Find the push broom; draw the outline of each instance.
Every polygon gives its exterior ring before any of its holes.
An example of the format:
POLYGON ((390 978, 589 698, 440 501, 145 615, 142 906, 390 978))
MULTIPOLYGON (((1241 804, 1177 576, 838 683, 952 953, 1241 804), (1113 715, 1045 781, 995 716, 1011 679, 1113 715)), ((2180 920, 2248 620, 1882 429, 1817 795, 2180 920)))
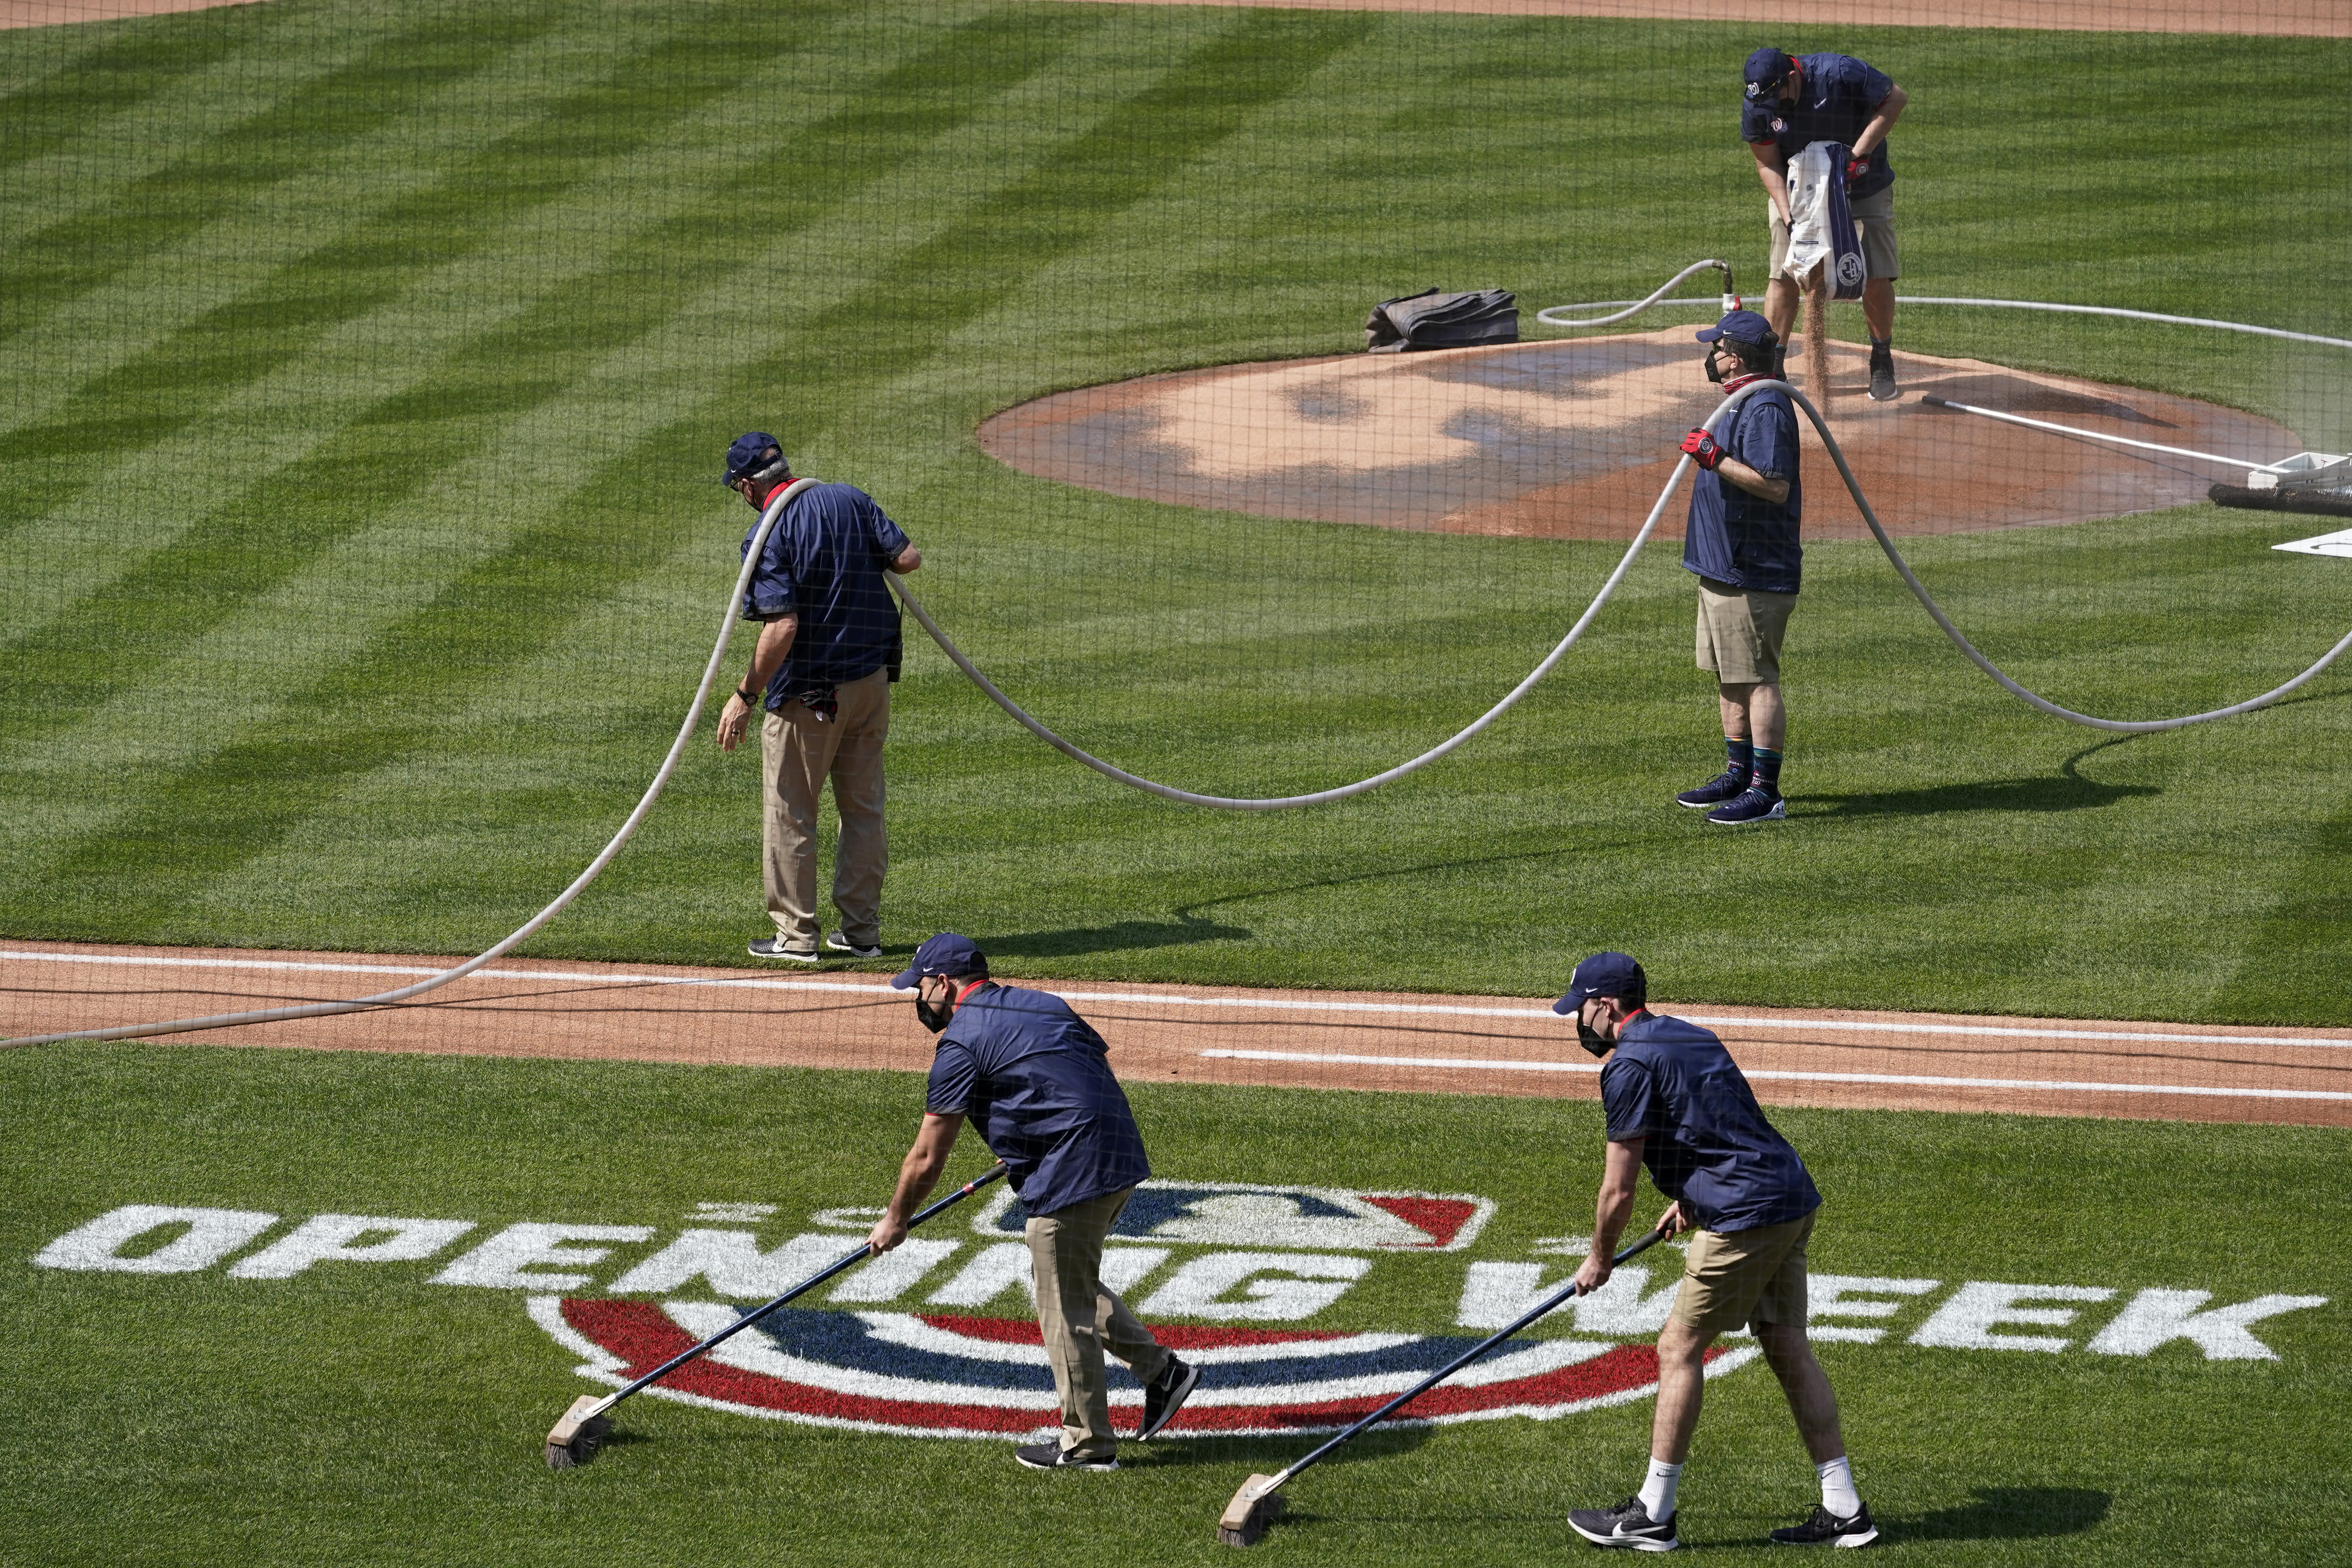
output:
MULTIPOLYGON (((1280 1489, 1338 1448, 1579 1294, 1573 1279, 1569 1284, 1509 1324, 1274 1476, 1253 1474, 1240 1488, 1218 1521, 1217 1538, 1226 1544, 1244 1547, 1255 1544, 1286 1508, 1280 1489)), ((1621 1266, 1666 1237, 1663 1219, 1659 1226, 1614 1256, 1612 1268, 1621 1266)))
MULTIPOLYGON (((544 1449, 545 1464, 553 1468, 572 1468, 590 1462, 613 1425, 609 1413, 619 1403, 694 1360, 796 1298, 867 1258, 869 1252, 864 1245, 614 1393, 604 1396, 582 1395, 548 1432, 544 1449)), ((977 1178, 911 1215, 907 1223, 911 1229, 1008 1173, 1001 1161, 977 1178)))

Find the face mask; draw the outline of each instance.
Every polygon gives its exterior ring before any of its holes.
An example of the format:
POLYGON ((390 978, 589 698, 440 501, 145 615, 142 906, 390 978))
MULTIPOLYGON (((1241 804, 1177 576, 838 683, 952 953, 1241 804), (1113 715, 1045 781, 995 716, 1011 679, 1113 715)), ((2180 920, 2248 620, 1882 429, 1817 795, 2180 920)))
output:
POLYGON ((951 1004, 942 1002, 935 1004, 918 995, 915 1007, 919 1020, 929 1032, 936 1034, 942 1032, 951 1020, 953 1009, 951 1004))
POLYGON ((1580 1017, 1578 1021, 1578 1037, 1580 1044, 1590 1053, 1596 1058, 1605 1057, 1613 1047, 1613 1044, 1587 1024, 1580 1017))
POLYGON ((1711 348, 1707 353, 1703 363, 1703 367, 1707 380, 1713 384, 1721 384, 1725 379, 1718 368, 1719 353, 1711 348))

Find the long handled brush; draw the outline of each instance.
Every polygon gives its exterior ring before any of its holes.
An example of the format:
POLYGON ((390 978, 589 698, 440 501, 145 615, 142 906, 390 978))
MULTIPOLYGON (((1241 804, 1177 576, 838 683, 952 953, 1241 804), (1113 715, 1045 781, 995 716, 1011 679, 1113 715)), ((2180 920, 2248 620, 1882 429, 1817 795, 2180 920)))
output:
MULTIPOLYGON (((1274 1477, 1255 1473, 1240 1488, 1218 1521, 1217 1538, 1225 1544, 1244 1547, 1255 1544, 1286 1508, 1280 1489, 1338 1448, 1578 1294, 1573 1279, 1569 1284, 1502 1330, 1341 1432, 1274 1477)), ((1660 1226, 1615 1255, 1612 1267, 1620 1266, 1664 1238, 1666 1234, 1663 1220, 1660 1226)))
MULTIPOLYGON (((863 1246, 614 1393, 605 1396, 582 1395, 547 1433, 544 1452, 546 1465, 555 1468, 573 1468, 590 1462, 613 1425, 608 1413, 621 1402, 701 1355, 801 1295, 866 1259, 869 1251, 863 1246)), ((1001 1162, 977 1178, 911 1215, 907 1223, 911 1229, 1008 1173, 1001 1162)))

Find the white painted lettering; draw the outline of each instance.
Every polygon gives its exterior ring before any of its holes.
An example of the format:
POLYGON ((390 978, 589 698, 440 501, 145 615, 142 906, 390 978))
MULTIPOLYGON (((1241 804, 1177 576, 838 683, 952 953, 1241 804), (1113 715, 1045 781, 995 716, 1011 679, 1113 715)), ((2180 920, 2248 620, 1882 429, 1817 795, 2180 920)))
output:
POLYGON ((2266 1295, 2236 1306, 2199 1310, 2212 1293, 2201 1290, 2150 1289, 2139 1291, 2115 1320, 2092 1339, 2086 1349, 2102 1354, 2147 1356, 2158 1347, 2181 1339, 2197 1344, 2208 1360, 2277 1360, 2277 1353, 2248 1330, 2248 1324, 2276 1314, 2326 1305, 2328 1298, 2314 1296, 2266 1295))
POLYGON ((2110 1288, 1970 1282, 1965 1284, 1911 1334, 1910 1343, 1948 1348, 2025 1350, 2053 1352, 2063 1351, 2071 1341, 2063 1337, 2003 1334, 1992 1331, 2004 1323, 2059 1327, 2071 1323, 2078 1309, 2022 1307, 2017 1303, 2032 1300, 2101 1301, 2115 1296, 2110 1288))
POLYGON ((805 1234, 794 1237, 763 1254, 751 1230, 692 1228, 626 1271, 608 1288, 614 1293, 672 1291, 699 1278, 719 1296, 763 1300, 772 1299, 851 1251, 850 1238, 835 1234, 805 1234))
POLYGON ((1682 1274, 1678 1269, 1670 1271, 1666 1283, 1654 1292, 1643 1296, 1651 1273, 1645 1267, 1631 1266, 1618 1268, 1599 1289, 1576 1299, 1570 1307, 1579 1331, 1617 1338, 1654 1338, 1663 1328, 1680 1287, 1682 1274))
MULTIPOLYGON (((827 1297, 831 1300, 848 1303, 877 1303, 893 1300, 919 1283, 925 1275, 956 1250, 960 1243, 950 1240, 909 1239, 890 1252, 885 1253, 849 1271, 827 1297)), ((842 1238, 837 1235, 828 1238, 837 1249, 842 1238)))
POLYGON ((1125 1293, 1153 1271, 1169 1255, 1171 1248, 1122 1246, 1107 1248, 1100 1267, 1099 1280, 1103 1287, 1116 1293, 1125 1293))
POLYGON ((1015 1242, 986 1246, 950 1280, 929 1299, 933 1305, 983 1307, 1007 1290, 1018 1288, 1034 1310, 1034 1290, 1031 1258, 1025 1244, 1015 1242))
POLYGON ((1902 1307, 1899 1301, 1869 1299, 1880 1296, 1915 1297, 1934 1290, 1940 1282, 1935 1279, 1845 1276, 1822 1274, 1808 1276, 1809 1319, 1808 1338, 1815 1341, 1875 1343, 1884 1337, 1885 1328, 1824 1324, 1819 1321, 1826 1317, 1884 1319, 1895 1315, 1902 1307))
POLYGON ((651 1226, 585 1226, 526 1223, 509 1226, 459 1258, 434 1278, 433 1283, 547 1291, 577 1289, 591 1282, 592 1276, 583 1273, 523 1272, 545 1265, 589 1266, 607 1257, 610 1247, 572 1245, 579 1241, 642 1242, 654 1235, 651 1226))
POLYGON ((1538 1263, 1487 1262, 1470 1264, 1457 1310, 1457 1325, 1469 1328, 1497 1330, 1517 1319, 1565 1282, 1565 1277, 1547 1289, 1542 1280, 1545 1266, 1538 1263))
POLYGON ((1265 1321, 1293 1321, 1308 1317, 1330 1305, 1369 1270, 1371 1259, 1360 1257, 1261 1252, 1212 1252, 1186 1263, 1141 1306, 1146 1313, 1265 1321))
POLYGON ((304 1221, 291 1233, 229 1268, 227 1275, 236 1279, 287 1279, 324 1261, 374 1262, 418 1261, 431 1257, 476 1226, 473 1221, 323 1215, 304 1221))
POLYGON ((193 1272, 207 1267, 253 1240, 278 1219, 275 1214, 216 1208, 135 1205, 118 1207, 48 1244, 32 1259, 36 1266, 48 1268, 160 1274, 193 1272), (185 1226, 184 1233, 137 1257, 121 1257, 123 1249, 161 1228, 185 1226))

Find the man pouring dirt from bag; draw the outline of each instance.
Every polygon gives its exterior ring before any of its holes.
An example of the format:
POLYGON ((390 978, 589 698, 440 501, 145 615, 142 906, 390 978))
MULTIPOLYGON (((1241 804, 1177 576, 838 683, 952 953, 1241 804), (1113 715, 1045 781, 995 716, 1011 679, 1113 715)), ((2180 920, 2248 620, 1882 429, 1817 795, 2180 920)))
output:
MULTIPOLYGON (((1785 273, 1791 236, 1790 171, 1791 161, 1814 142, 1841 143, 1850 151, 1843 174, 1847 209, 1859 233, 1867 276, 1861 298, 1870 341, 1870 398, 1889 402, 1897 396, 1891 351, 1899 268, 1893 214, 1894 179, 1885 139, 1907 104, 1907 94, 1889 78, 1860 59, 1831 52, 1792 57, 1777 48, 1762 47, 1746 60, 1741 135, 1751 150, 1769 205, 1770 248, 1769 279, 1763 313, 1782 342, 1790 338, 1803 281, 1785 273)), ((1808 343, 1811 353, 1826 354, 1816 343, 1808 343)), ((1809 311, 1808 334, 1818 329, 1809 311)))

